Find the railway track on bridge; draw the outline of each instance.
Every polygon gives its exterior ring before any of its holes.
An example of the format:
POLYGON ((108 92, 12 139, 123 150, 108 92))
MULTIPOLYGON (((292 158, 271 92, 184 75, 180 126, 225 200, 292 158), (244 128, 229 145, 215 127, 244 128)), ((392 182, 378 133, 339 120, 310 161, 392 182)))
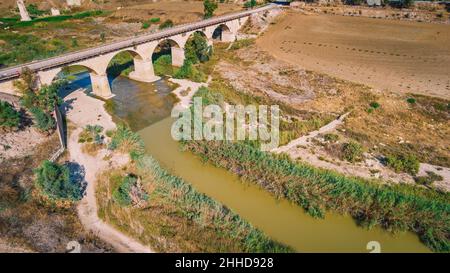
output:
POLYGON ((23 68, 28 68, 34 71, 39 71, 46 70, 66 65, 84 60, 126 48, 133 47, 145 43, 170 37, 176 35, 205 28, 214 25, 245 17, 253 14, 269 10, 278 6, 273 4, 269 4, 264 6, 254 9, 216 17, 196 22, 179 25, 171 28, 154 33, 144 34, 134 37, 130 37, 122 40, 99 46, 69 53, 54 57, 11 67, 0 70, 0 82, 7 81, 18 78, 23 68))

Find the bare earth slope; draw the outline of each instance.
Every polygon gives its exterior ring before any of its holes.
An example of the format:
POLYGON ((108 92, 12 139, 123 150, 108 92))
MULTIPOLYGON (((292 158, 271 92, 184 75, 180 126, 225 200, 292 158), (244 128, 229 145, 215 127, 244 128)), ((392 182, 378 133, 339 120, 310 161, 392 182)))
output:
POLYGON ((288 12, 257 41, 258 45, 276 57, 311 70, 322 72, 339 78, 370 85, 376 88, 406 93, 417 93, 450 99, 450 41, 450 28, 446 25, 365 18, 322 15, 304 15, 297 12, 288 12))

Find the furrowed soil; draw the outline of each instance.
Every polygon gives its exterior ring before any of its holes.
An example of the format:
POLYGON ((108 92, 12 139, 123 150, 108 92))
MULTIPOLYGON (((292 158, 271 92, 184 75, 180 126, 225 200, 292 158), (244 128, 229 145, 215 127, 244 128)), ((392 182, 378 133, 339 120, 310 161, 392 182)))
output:
POLYGON ((378 89, 404 93, 414 93, 450 99, 450 29, 447 25, 354 17, 323 15, 305 15, 298 12, 288 12, 279 21, 271 25, 268 30, 256 43, 277 58, 305 68, 340 78, 369 85, 378 89))

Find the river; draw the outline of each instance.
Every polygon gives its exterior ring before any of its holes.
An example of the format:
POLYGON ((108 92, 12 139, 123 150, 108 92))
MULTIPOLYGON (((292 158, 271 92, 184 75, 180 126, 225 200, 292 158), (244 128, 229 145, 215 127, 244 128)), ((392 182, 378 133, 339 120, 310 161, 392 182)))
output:
POLYGON ((174 99, 170 94, 171 88, 164 79, 153 84, 135 82, 122 77, 112 80, 112 91, 115 95, 112 110, 116 118, 129 123, 133 129, 138 131, 145 143, 147 152, 159 161, 161 165, 173 174, 182 178, 193 185, 199 191, 217 200, 228 207, 272 238, 291 247, 298 252, 369 252, 366 245, 372 241, 379 242, 382 252, 429 252, 428 248, 420 242, 418 236, 409 232, 394 235, 380 228, 374 228, 370 230, 359 227, 351 217, 327 212, 324 219, 314 219, 304 212, 300 207, 282 199, 277 199, 266 191, 254 185, 241 181, 239 177, 226 170, 204 162, 198 157, 189 152, 181 151, 178 143, 171 138, 170 131, 172 120, 170 116, 170 110, 174 103, 174 99))

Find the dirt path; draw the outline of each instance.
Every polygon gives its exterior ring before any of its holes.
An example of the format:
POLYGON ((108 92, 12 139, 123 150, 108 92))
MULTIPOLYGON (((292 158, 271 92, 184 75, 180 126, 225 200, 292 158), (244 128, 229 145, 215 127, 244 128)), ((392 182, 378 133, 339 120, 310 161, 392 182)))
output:
MULTIPOLYGON (((318 146, 313 143, 312 139, 317 137, 322 134, 328 133, 334 131, 337 127, 343 123, 345 119, 351 112, 348 112, 317 130, 306 135, 293 140, 287 144, 274 149, 270 152, 277 153, 286 153, 293 159, 300 159, 313 166, 336 171, 345 175, 360 177, 368 179, 377 178, 387 181, 392 181, 398 183, 409 183, 414 184, 414 177, 406 173, 397 173, 387 167, 377 158, 371 154, 366 154, 365 161, 358 163, 350 163, 346 161, 334 159, 332 160, 326 159, 330 156, 318 146)), ((419 168, 418 176, 426 176, 428 172, 432 172, 443 177, 442 181, 435 181, 434 186, 445 191, 450 192, 450 168, 447 168, 424 163, 420 163, 419 168)))
POLYGON ((76 125, 77 129, 71 132, 68 141, 68 149, 70 153, 70 159, 84 167, 85 171, 85 179, 87 182, 86 194, 78 206, 78 214, 82 223, 86 229, 91 231, 104 241, 110 244, 119 252, 132 252, 147 253, 154 252, 152 249, 123 234, 101 220, 97 214, 97 205, 95 193, 96 181, 97 175, 102 171, 113 165, 119 166, 124 164, 129 160, 126 156, 114 154, 109 161, 102 160, 108 151, 102 151, 95 157, 84 154, 81 149, 81 145, 78 141, 78 136, 84 126, 96 124, 100 125, 107 130, 116 127, 104 109, 102 101, 89 97, 80 90, 74 92, 65 98, 66 106, 66 115, 69 121, 76 125))
POLYGON ((272 150, 272 152, 279 153, 280 153, 284 152, 290 154, 292 156, 289 152, 294 150, 297 146, 302 146, 307 145, 309 139, 313 138, 319 135, 319 134, 323 134, 332 131, 338 127, 350 113, 351 112, 347 112, 336 119, 315 131, 311 132, 307 135, 298 138, 294 140, 283 146, 281 146, 272 150))

